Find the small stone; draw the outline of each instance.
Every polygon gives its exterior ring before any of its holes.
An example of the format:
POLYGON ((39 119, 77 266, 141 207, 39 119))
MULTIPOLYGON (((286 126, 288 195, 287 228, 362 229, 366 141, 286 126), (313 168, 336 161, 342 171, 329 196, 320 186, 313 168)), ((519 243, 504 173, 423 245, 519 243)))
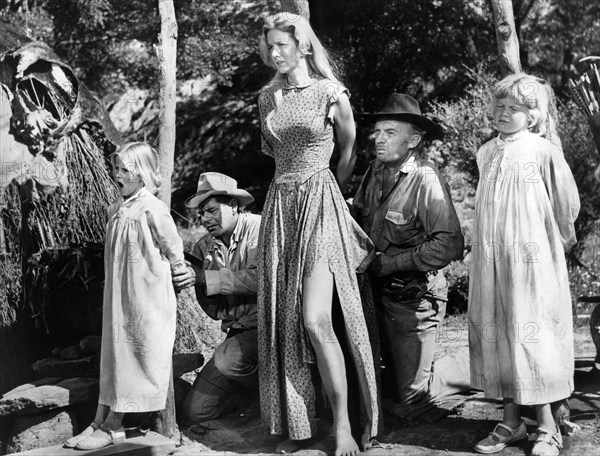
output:
POLYGON ((72 345, 72 346, 65 347, 60 353, 59 359, 63 360, 75 360, 81 358, 81 353, 78 346, 76 346, 72 345))
POLYGON ((53 350, 52 348, 51 355, 52 357, 59 358, 61 351, 61 349, 57 347, 56 346, 53 350))
POLYGON ((92 355, 99 354, 101 349, 101 336, 95 335, 90 335, 83 338, 79 343, 79 348, 82 354, 87 355, 92 355))

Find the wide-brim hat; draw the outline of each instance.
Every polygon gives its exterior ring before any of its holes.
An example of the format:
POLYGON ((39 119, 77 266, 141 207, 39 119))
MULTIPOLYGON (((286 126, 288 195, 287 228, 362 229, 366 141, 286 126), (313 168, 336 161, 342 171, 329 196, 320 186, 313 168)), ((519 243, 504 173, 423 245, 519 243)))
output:
POLYGON ((418 102, 413 98, 407 94, 393 93, 388 98, 380 111, 375 113, 360 113, 358 117, 368 121, 375 122, 379 120, 395 120, 407 122, 415 125, 425 131, 429 139, 442 139, 444 135, 442 127, 437 123, 422 115, 418 102))
POLYGON ((207 199, 214 196, 227 196, 236 199, 240 206, 246 206, 255 200, 246 190, 237 188, 237 181, 229 176, 216 172, 207 172, 200 175, 196 194, 186 200, 185 205, 189 208, 196 208, 207 199))

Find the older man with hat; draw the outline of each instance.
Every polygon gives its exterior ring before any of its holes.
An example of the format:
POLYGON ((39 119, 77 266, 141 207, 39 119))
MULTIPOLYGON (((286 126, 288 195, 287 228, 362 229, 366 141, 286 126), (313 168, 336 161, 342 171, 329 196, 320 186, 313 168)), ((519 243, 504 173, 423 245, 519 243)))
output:
POLYGON ((435 341, 438 328, 445 315, 447 296, 447 283, 441 270, 451 262, 463 258, 463 236, 447 183, 435 165, 423 155, 421 145, 425 139, 439 139, 444 136, 440 125, 422 115, 418 103, 408 95, 393 93, 379 112, 358 117, 374 123, 373 138, 377 157, 371 164, 353 200, 359 223, 377 247, 377 257, 371 266, 373 289, 378 308, 386 373, 392 370, 397 401, 403 404, 422 404, 469 388, 469 368, 468 351, 453 359, 443 359, 433 367, 435 341))
POLYGON ((243 211, 243 207, 251 203, 254 199, 247 191, 237 188, 237 180, 220 173, 210 172, 200 175, 196 194, 186 200, 186 206, 193 209, 197 208, 203 225, 210 234, 196 243, 190 258, 195 258, 187 272, 173 277, 175 289, 182 289, 194 284, 198 302, 209 317, 222 322, 222 330, 228 334, 225 341, 217 347, 212 358, 203 368, 179 408, 185 419, 194 422, 219 417, 241 407, 258 389, 257 312, 257 267, 256 256, 261 217, 243 211))

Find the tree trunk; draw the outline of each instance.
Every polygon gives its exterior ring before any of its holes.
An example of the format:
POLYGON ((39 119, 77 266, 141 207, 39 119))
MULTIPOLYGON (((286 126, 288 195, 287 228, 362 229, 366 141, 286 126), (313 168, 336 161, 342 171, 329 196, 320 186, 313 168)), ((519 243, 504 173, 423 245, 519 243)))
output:
POLYGON ((171 368, 171 372, 167 397, 166 406, 164 410, 156 412, 150 426, 152 430, 172 440, 176 440, 178 436, 178 430, 176 422, 176 416, 174 392, 173 379, 173 372, 171 368))
POLYGON ((158 0, 161 23, 161 31, 159 37, 159 43, 156 48, 159 65, 159 102, 160 106, 159 121, 159 145, 158 149, 160 178, 162 182, 161 187, 160 197, 170 208, 171 194, 171 178, 173 169, 175 142, 175 119, 176 97, 176 59, 178 30, 175 15, 173 0, 158 0))
MULTIPOLYGON (((173 169, 175 142, 176 75, 176 58, 178 30, 176 20, 173 0, 158 0, 159 11, 161 20, 161 31, 159 37, 159 43, 156 49, 159 63, 159 104, 160 108, 159 119, 159 169, 161 180, 161 188, 160 197, 170 208, 171 196, 171 178, 173 169)), ((177 436, 178 431, 175 416, 175 406, 172 370, 167 397, 166 408, 156 414, 152 427, 155 431, 171 439, 177 436)))
POLYGON ((281 0, 282 11, 288 12, 300 15, 304 17, 308 22, 310 19, 310 13, 309 4, 308 0, 281 0))
POLYGON ((505 76, 512 73, 517 73, 521 71, 521 64, 519 54, 519 44, 516 32, 514 19, 513 8, 511 0, 492 0, 493 9, 496 34, 502 74, 505 76))

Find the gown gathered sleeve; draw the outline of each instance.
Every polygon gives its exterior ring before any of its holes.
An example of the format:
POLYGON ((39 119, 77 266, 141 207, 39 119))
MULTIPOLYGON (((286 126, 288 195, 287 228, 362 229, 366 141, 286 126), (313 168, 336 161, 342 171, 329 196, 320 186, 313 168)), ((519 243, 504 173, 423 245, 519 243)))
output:
POLYGON ((166 258, 169 261, 172 272, 185 265, 182 259, 184 257, 183 250, 183 243, 177 231, 176 226, 165 205, 158 204, 151 210, 146 210, 145 214, 153 237, 160 251, 166 258))
POLYGON ((556 147, 552 147, 546 157, 541 174, 548 193, 560 234, 561 239, 564 250, 568 252, 573 246, 577 242, 574 223, 580 210, 580 202, 578 190, 573 176, 561 150, 556 147))

